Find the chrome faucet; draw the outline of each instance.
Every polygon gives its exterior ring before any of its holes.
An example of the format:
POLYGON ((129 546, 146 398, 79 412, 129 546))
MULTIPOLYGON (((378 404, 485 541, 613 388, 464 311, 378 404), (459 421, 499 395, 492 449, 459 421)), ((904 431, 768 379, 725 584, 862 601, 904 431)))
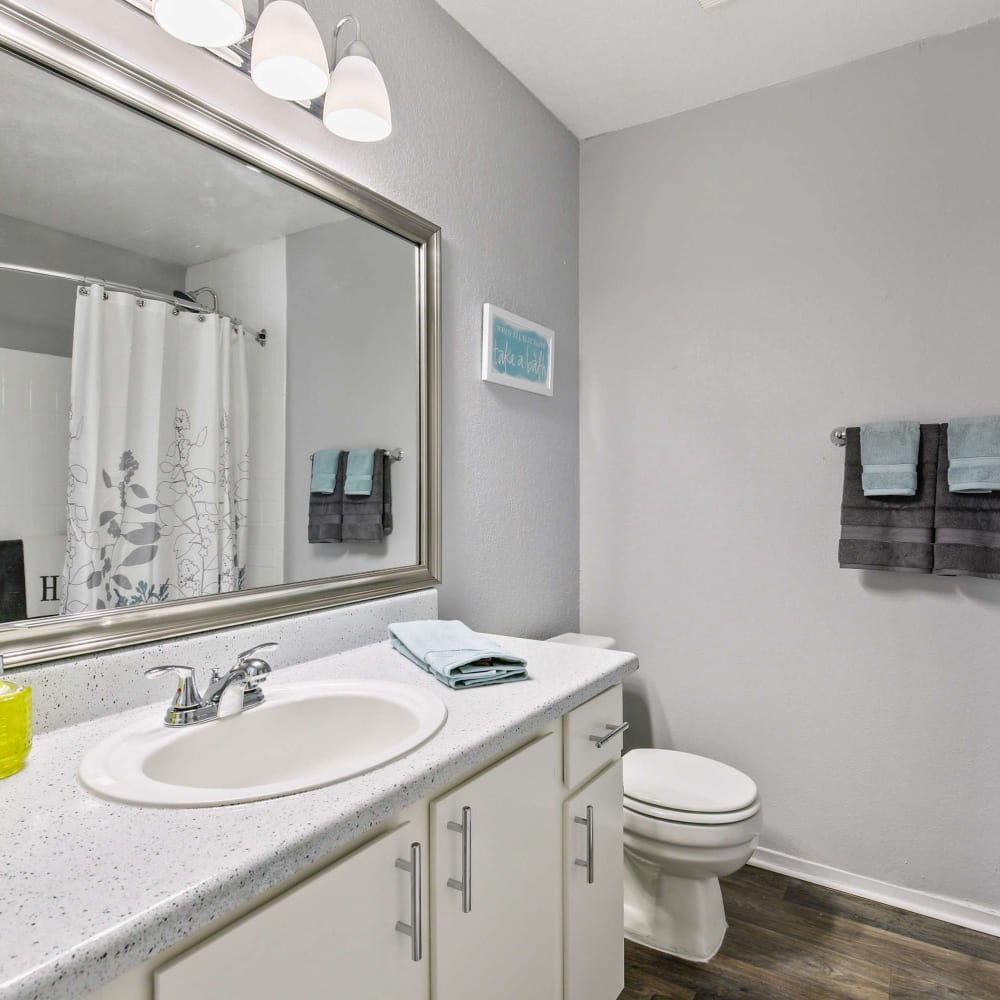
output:
POLYGON ((239 654, 236 665, 223 675, 213 669, 204 698, 200 693, 197 686, 194 668, 177 665, 167 665, 151 668, 145 671, 146 678, 154 678, 170 672, 177 674, 179 679, 178 688, 164 718, 164 724, 169 727, 183 727, 233 715, 262 703, 265 698, 260 686, 271 672, 270 664, 255 654, 277 648, 277 642, 266 642, 239 654))

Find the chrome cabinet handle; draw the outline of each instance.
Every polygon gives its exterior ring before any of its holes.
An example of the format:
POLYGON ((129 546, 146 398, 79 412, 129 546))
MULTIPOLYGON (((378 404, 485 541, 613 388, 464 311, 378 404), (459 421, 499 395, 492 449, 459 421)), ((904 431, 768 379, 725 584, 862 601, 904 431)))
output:
POLYGON ((472 909, 472 888, 471 884, 472 866, 472 828, 471 807, 465 806, 462 810, 462 820, 461 824, 451 821, 446 825, 449 831, 461 833, 462 837, 462 877, 460 881, 453 878, 448 879, 447 886, 462 892, 462 913, 469 913, 472 909))
POLYGON ((421 847, 419 843, 412 843, 410 850, 410 860, 396 859, 396 868, 410 873, 410 902, 411 916, 409 925, 402 921, 396 921, 395 930, 411 937, 411 960, 418 963, 422 958, 422 935, 421 847))
POLYGON ((589 804, 586 808, 586 817, 575 817, 575 822, 587 826, 587 854, 585 860, 575 858, 575 865, 587 868, 587 884, 593 884, 595 880, 594 875, 594 807, 589 804))
POLYGON ((629 722, 624 722, 617 726, 611 725, 607 725, 605 729, 610 730, 605 736, 597 736, 591 735, 589 738, 591 742, 595 743, 597 749, 601 749, 606 744, 616 736, 624 732, 629 729, 629 722))

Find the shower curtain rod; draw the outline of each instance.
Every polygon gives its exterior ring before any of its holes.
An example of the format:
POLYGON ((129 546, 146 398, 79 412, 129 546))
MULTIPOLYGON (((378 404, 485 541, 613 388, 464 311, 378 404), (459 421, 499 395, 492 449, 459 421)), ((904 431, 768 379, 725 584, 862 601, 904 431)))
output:
MULTIPOLYGON (((107 290, 123 292, 142 298, 160 301, 186 311, 194 311, 208 315, 213 311, 195 302, 125 284, 85 276, 4 262, 0 261, 0 271, 26 274, 63 280, 82 286, 96 284, 107 290)), ((244 330, 261 346, 265 346, 267 338, 267 329, 257 330, 244 326, 244 330)), ((218 313, 236 324, 241 325, 238 319, 226 314, 218 313)))

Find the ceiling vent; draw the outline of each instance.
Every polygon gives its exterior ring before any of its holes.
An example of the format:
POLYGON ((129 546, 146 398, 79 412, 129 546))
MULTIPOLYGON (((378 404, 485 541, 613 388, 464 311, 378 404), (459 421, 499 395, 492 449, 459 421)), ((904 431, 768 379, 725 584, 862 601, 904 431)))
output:
POLYGON ((720 6, 729 0, 699 0, 700 5, 706 10, 720 6))

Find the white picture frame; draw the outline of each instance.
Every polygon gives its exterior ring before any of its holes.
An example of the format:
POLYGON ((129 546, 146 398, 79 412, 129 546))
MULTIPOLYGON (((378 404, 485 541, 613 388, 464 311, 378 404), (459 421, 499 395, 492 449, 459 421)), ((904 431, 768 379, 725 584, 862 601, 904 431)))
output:
POLYGON ((554 355, 554 331, 527 319, 488 303, 483 306, 482 357, 481 380, 551 397, 553 395, 554 355))

